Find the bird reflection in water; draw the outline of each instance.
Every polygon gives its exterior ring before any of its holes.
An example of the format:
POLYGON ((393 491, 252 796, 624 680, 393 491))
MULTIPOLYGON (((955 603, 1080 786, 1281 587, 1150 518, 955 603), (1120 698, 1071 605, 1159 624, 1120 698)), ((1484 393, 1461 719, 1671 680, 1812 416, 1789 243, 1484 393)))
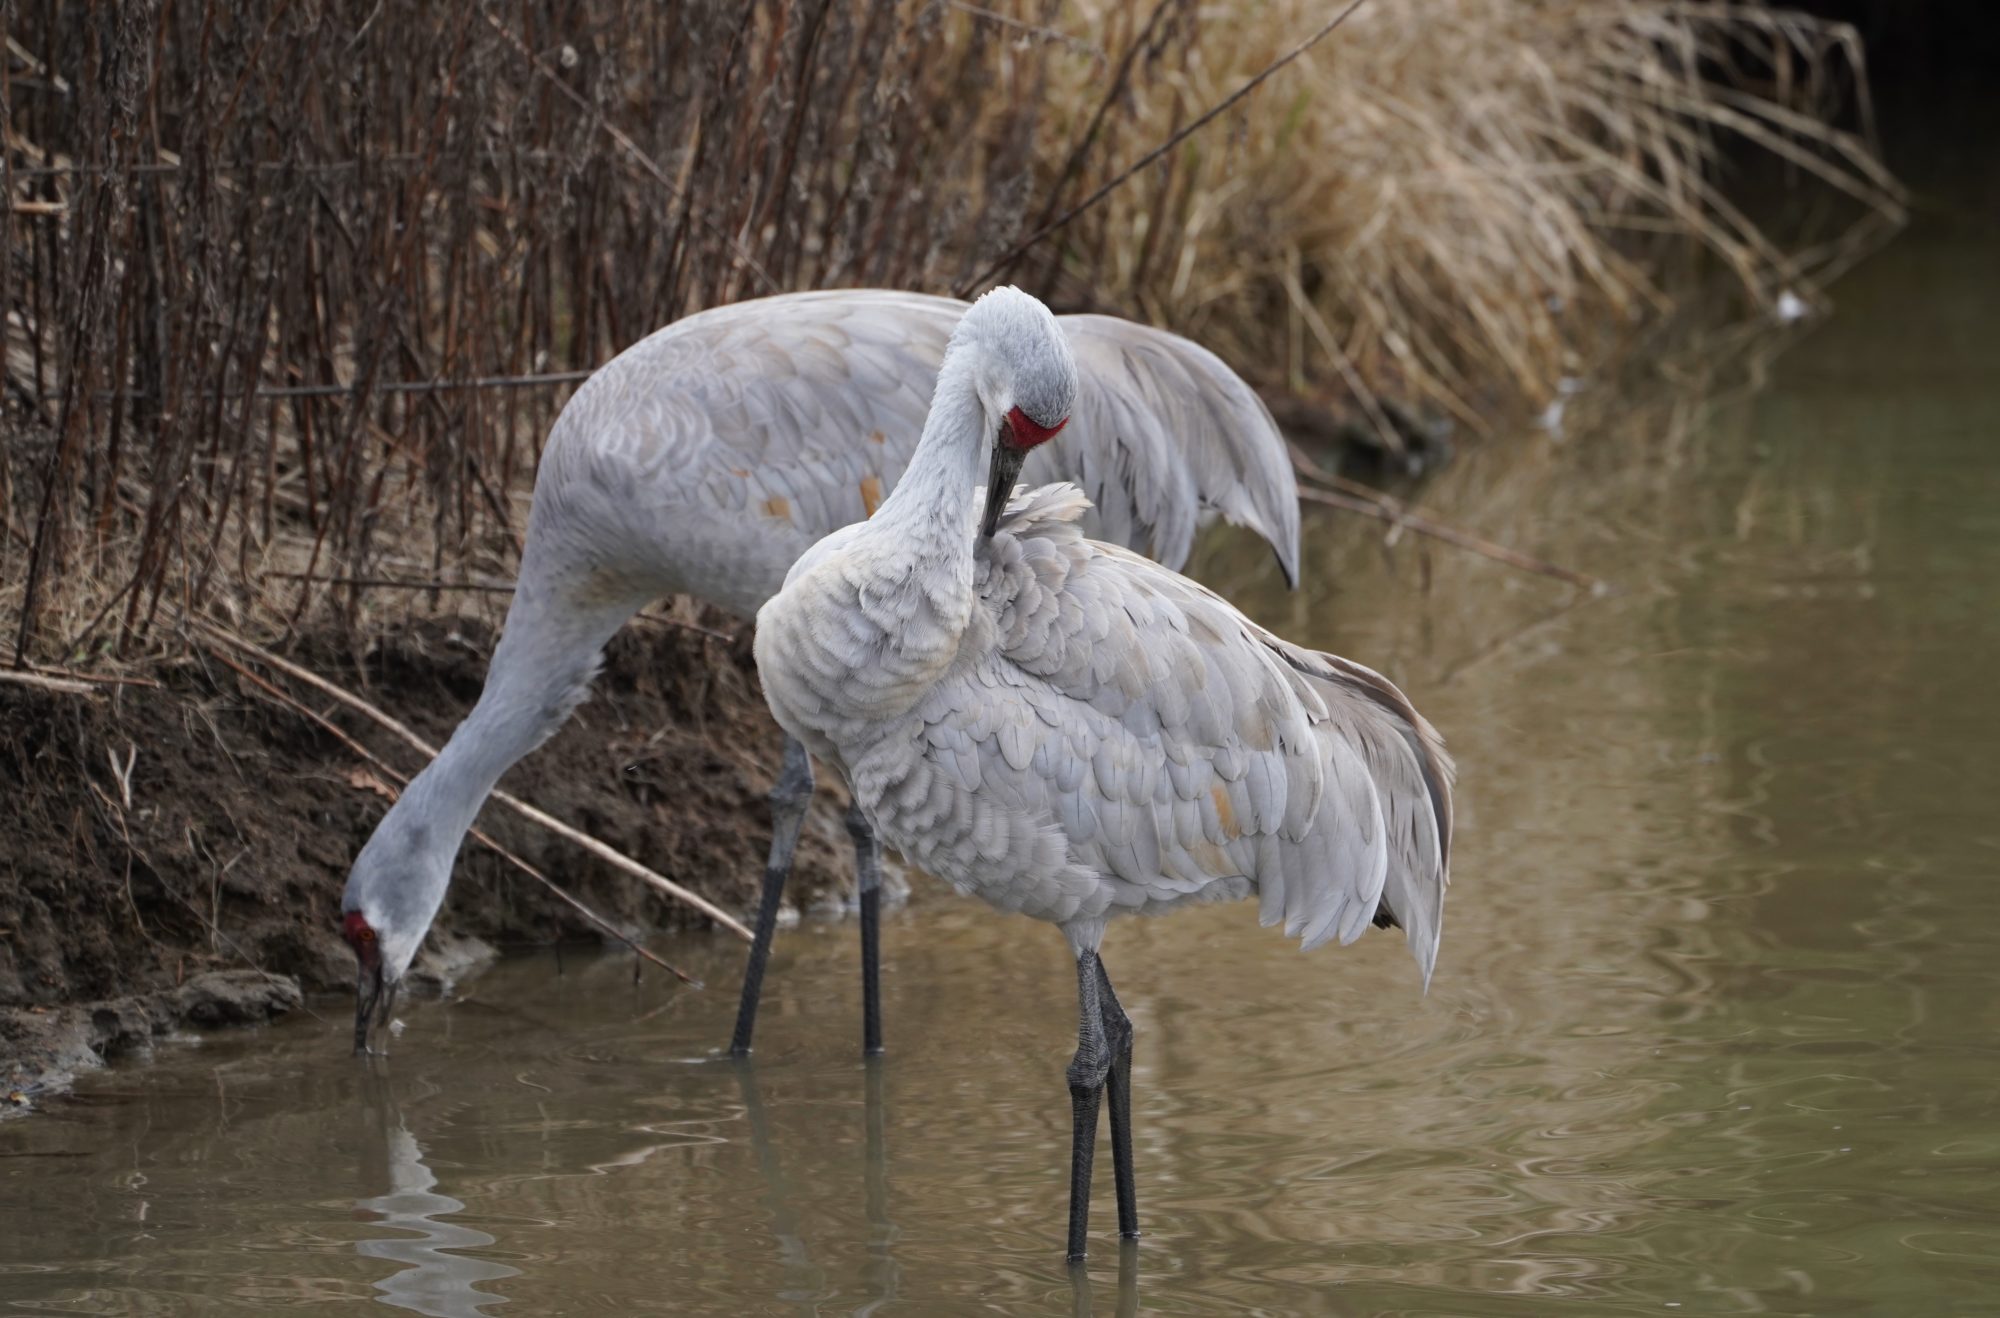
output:
MULTIPOLYGON (((870 1298, 852 1311, 859 1318, 865 1318, 898 1298, 902 1272, 892 1250, 900 1232, 890 1217, 882 1062, 872 1057, 865 1062, 864 1157, 864 1209, 867 1231, 867 1259, 862 1269, 862 1284, 870 1298)), ((793 1207, 792 1192, 776 1150, 757 1083, 754 1061, 735 1057, 735 1068, 754 1159, 762 1182, 781 1261, 798 1283, 778 1298, 807 1302, 826 1293, 827 1279, 823 1268, 814 1263, 793 1207)))
MULTIPOLYGON (((1119 1241, 1119 1259, 1114 1312, 1116 1318, 1132 1318, 1139 1313, 1137 1270, 1139 1241, 1127 1238, 1119 1241)), ((1073 1318, 1093 1318, 1097 1311, 1094 1306, 1093 1282, 1085 1266, 1078 1263, 1070 1265, 1073 1318)))
POLYGON ((384 1103, 370 1107, 371 1132, 379 1135, 379 1143, 372 1141, 362 1172, 368 1184, 386 1184, 386 1192, 356 1201, 357 1208, 374 1215, 378 1223, 410 1234, 358 1241, 356 1249, 363 1257, 403 1264, 399 1270, 374 1283, 380 1303, 438 1318, 487 1318, 486 1307, 506 1302, 504 1298, 479 1289, 479 1284, 520 1275, 515 1267, 447 1251, 492 1247, 496 1238, 482 1231, 442 1220, 465 1210, 463 1202, 436 1191, 437 1178, 424 1161, 424 1151, 392 1104, 384 1103))
MULTIPOLYGON (((787 1288, 775 1298, 804 1305, 817 1305, 835 1289, 823 1265, 816 1263, 798 1219, 792 1185, 786 1176, 773 1139, 758 1085, 754 1061, 735 1057, 735 1068, 752 1153, 761 1181, 778 1256, 787 1273, 787 1288)), ((867 1318, 901 1300, 902 1266, 893 1253, 901 1232, 891 1218, 883 1060, 871 1057, 865 1061, 864 1156, 864 1211, 867 1229, 866 1259, 861 1270, 862 1292, 869 1297, 850 1311, 857 1318, 867 1318)), ((1113 1315, 1125 1318, 1138 1314, 1138 1241, 1121 1241, 1113 1315)), ((1085 1318, 1102 1311, 1093 1308, 1093 1282, 1081 1264, 1069 1267, 1074 1316, 1085 1318)))

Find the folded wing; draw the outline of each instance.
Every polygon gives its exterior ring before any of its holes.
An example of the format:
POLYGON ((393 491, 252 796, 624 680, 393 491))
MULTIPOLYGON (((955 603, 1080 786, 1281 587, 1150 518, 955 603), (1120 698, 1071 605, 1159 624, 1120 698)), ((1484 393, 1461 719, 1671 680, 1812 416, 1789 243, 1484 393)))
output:
POLYGON ((1427 979, 1434 961, 1449 857, 1451 766, 1438 735, 1391 683, 1360 665, 1290 645, 1256 625, 1212 592, 1130 552, 1082 537, 1083 498, 1074 488, 1056 485, 1018 495, 986 548, 974 585, 992 629, 975 683, 1009 690, 1004 697, 938 709, 931 744, 986 789, 1059 826, 1072 860, 1110 878, 1119 902, 1135 907, 1259 894, 1261 918, 1311 947, 1330 940, 1351 941, 1373 922, 1401 924, 1427 979))

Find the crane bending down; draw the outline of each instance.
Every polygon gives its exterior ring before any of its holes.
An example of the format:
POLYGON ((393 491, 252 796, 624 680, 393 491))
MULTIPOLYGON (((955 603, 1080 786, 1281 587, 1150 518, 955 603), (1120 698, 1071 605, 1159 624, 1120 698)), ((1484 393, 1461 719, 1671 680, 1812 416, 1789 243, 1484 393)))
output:
MULTIPOLYGON (((385 1022, 398 986, 444 898, 458 846, 500 774, 557 730, 586 695, 605 641, 637 610, 660 595, 688 593, 748 617, 780 588, 788 567, 823 534, 871 515, 902 474, 916 445, 946 342, 966 304, 950 299, 874 289, 787 295, 716 308, 676 322, 623 352, 581 387, 557 419, 538 472, 517 589, 479 701, 436 759, 410 785, 357 856, 343 895, 343 932, 358 956, 356 1051, 366 1051, 371 1022, 385 1022)), ((1077 443, 1030 465, 1038 479, 1076 479, 1098 502, 1090 521, 1097 533, 1179 565, 1201 522, 1216 514, 1265 537, 1290 581, 1297 580, 1297 492, 1283 438, 1252 390, 1216 357, 1179 336, 1113 318, 1082 314, 1059 322, 1087 373, 1078 402, 1077 443)), ((748 1052, 762 974, 790 860, 814 781, 806 752, 790 739, 773 799, 774 835, 732 1051, 748 1052)), ((864 973, 864 1047, 881 1050, 876 970, 879 849, 862 814, 849 813, 859 872, 864 973)))
POLYGON ((1073 486, 1044 486, 1008 501, 1021 462, 1069 419, 1079 386, 1069 342, 1045 307, 1024 293, 999 288, 975 303, 951 337, 921 442, 898 489, 870 521, 836 531, 805 554, 758 616, 755 651, 767 699, 781 727, 847 776, 857 804, 885 842, 961 891, 1060 926, 1076 955, 1081 1027, 1068 1078, 1074 1115, 1068 1256, 1083 1257, 1098 1108, 1108 1083, 1120 1234, 1138 1234, 1129 1119, 1131 1032, 1098 953, 1110 916, 1258 895, 1261 919, 1313 945, 1352 941, 1371 925, 1401 925, 1427 982, 1438 950, 1450 839, 1452 766, 1436 733, 1392 683, 1360 665, 1283 642, 1206 589, 1129 551, 1083 537, 1087 503, 1073 486))

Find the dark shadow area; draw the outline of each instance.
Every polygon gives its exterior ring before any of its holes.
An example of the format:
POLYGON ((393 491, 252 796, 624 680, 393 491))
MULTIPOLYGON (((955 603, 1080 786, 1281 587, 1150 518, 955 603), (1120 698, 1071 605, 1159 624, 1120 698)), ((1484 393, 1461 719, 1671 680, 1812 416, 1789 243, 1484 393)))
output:
POLYGON ((2000 95, 1993 86, 1993 71, 2000 66, 2000 7, 1980 0, 1809 0, 1798 7, 1810 13, 1852 24, 1864 44, 1883 151, 1888 165, 1919 193, 1918 206, 1923 209, 1924 193, 1943 193, 1959 205, 1990 204, 1994 199, 1989 178, 1995 129, 2000 129, 2000 95))

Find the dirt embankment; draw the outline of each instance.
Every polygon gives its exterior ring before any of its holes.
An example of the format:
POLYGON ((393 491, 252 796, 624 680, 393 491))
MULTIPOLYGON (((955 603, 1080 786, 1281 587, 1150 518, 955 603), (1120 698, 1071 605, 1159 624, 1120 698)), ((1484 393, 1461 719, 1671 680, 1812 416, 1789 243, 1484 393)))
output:
MULTIPOLYGON (((205 655, 161 671, 162 688, 114 687, 96 699, 0 684, 0 1101, 177 1025, 260 1021, 298 1004, 300 991, 352 990, 353 959, 336 934, 339 892, 352 858, 388 806, 376 777, 337 739, 205 655)), ((769 834, 765 800, 779 756, 779 735, 763 707, 746 645, 645 621, 614 639, 592 698, 557 737, 510 772, 502 785, 732 911, 753 905, 769 834)), ((292 657, 356 689, 439 745, 478 697, 493 636, 485 627, 459 619, 406 627, 360 661, 331 644, 306 645, 292 657)), ((500 945, 601 937, 599 930, 491 851, 467 841, 431 945, 469 937, 500 945)), ((702 922, 575 847, 489 804, 479 826, 623 929, 644 931, 702 922)), ((790 898, 811 905, 848 880, 849 854, 833 791, 823 791, 801 841, 790 898)), ((404 773, 420 768, 419 757, 322 697, 295 693, 404 773)))

